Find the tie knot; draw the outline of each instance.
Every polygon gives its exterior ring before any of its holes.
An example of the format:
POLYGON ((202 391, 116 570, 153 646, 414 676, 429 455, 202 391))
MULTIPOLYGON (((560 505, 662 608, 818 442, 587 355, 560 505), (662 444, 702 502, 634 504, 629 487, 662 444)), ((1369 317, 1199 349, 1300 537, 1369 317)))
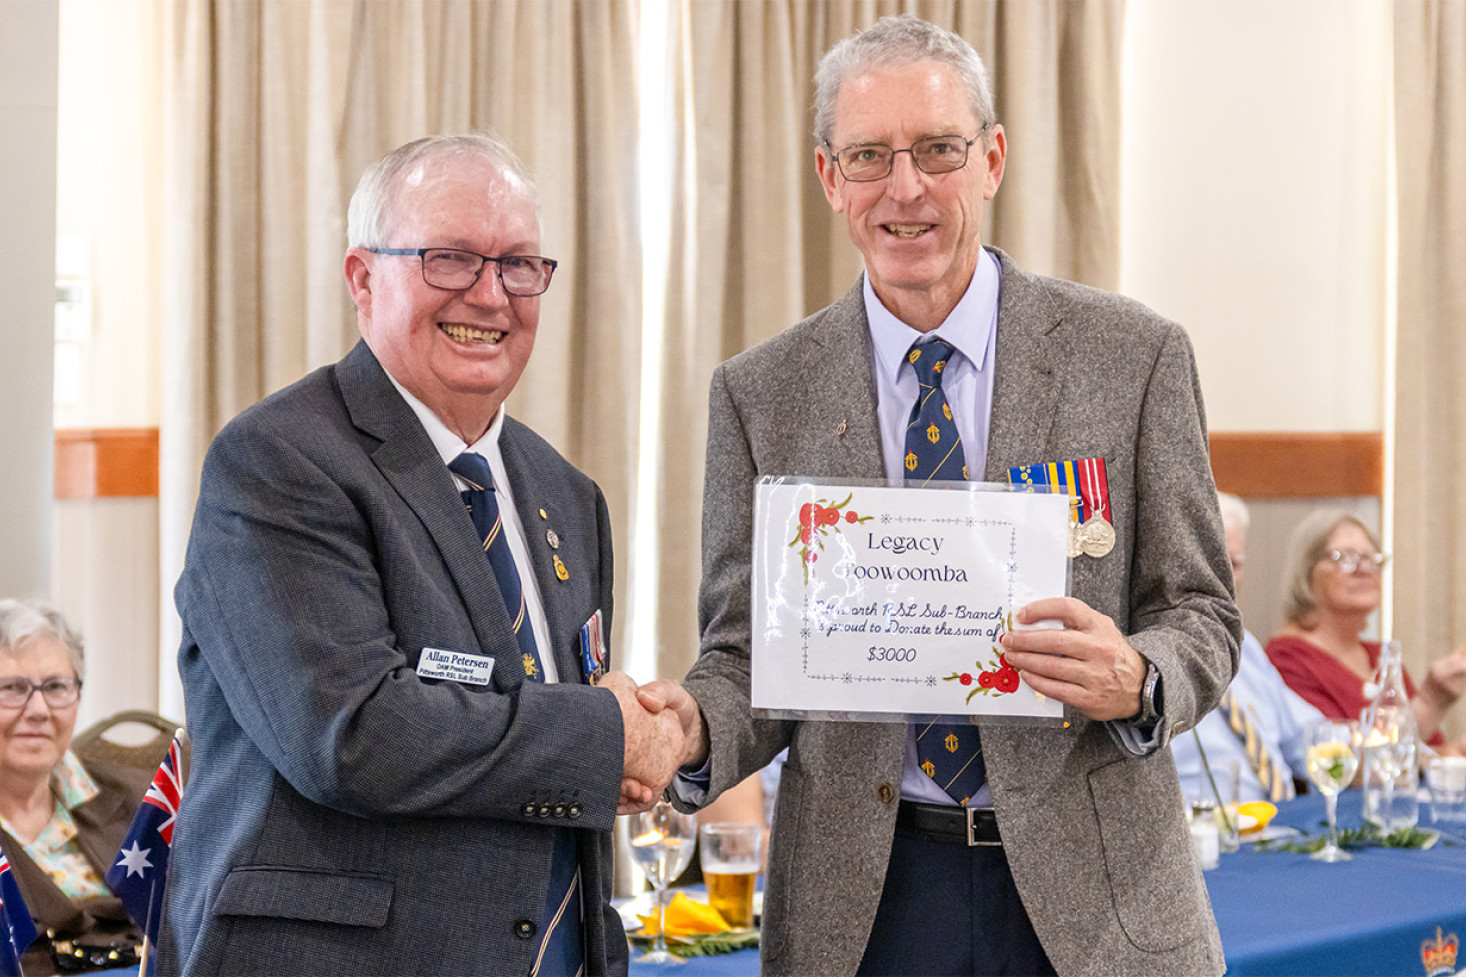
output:
POLYGON ((448 466, 453 473, 467 482, 476 490, 487 491, 492 490, 492 477, 488 462, 483 456, 472 452, 464 452, 451 461, 448 466))
POLYGON ((932 386, 940 387, 943 374, 953 350, 951 344, 939 339, 927 341, 919 341, 913 344, 907 355, 907 361, 911 364, 920 383, 932 386))

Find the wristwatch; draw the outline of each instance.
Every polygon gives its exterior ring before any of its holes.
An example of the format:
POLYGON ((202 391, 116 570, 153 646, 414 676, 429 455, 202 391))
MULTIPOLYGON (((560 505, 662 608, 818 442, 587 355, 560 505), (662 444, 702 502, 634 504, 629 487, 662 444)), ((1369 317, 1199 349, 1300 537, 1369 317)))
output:
POLYGON ((1147 670, 1142 685, 1140 700, 1140 710, 1132 722, 1139 724, 1149 724, 1155 722, 1161 715, 1162 705, 1161 673, 1153 662, 1147 661, 1147 670))

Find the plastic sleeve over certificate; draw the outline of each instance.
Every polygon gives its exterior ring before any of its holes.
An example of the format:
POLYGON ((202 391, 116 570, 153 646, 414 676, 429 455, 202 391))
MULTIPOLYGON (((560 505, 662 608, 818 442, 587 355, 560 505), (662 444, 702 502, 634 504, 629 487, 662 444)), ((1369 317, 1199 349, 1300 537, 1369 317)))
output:
POLYGON ((970 715, 979 722, 1064 723, 1064 705, 1031 690, 1004 659, 998 636, 1015 626, 1014 612, 1034 599, 1067 595, 1071 500, 1065 494, 1031 494, 1000 483, 948 482, 934 488, 764 477, 756 487, 753 534, 752 615, 752 709, 759 717, 906 722, 938 715, 970 715))

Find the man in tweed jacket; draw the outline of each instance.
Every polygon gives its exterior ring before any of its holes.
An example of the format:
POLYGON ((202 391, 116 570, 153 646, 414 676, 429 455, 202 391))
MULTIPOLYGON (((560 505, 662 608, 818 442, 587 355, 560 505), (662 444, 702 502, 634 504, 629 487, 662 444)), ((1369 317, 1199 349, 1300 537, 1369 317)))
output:
POLYGON ((1134 302, 1078 285, 1031 275, 978 240, 982 209, 1001 181, 1006 148, 979 57, 964 40, 910 16, 887 19, 831 49, 817 75, 817 167, 825 192, 865 259, 866 273, 848 295, 768 342, 722 364, 712 379, 705 497, 701 656, 684 681, 695 705, 666 682, 643 694, 674 706, 695 738, 673 790, 683 804, 703 804, 789 748, 774 816, 762 945, 764 971, 773 974, 1220 974, 1224 968, 1219 938, 1183 818, 1181 795, 1166 743, 1212 708, 1235 670, 1239 626, 1210 470, 1200 394, 1191 349, 1182 330, 1134 302), (1032 688, 1072 706, 1073 727, 984 726, 980 734, 987 781, 963 810, 925 775, 915 758, 916 725, 757 720, 749 712, 751 530, 755 481, 765 475, 850 479, 901 478, 902 430, 917 389, 905 353, 928 333, 953 345, 944 380, 971 471, 1002 482, 1010 465, 1089 458, 1106 459, 1114 540, 1110 551, 1073 561, 1071 597, 1039 601, 1019 611, 1019 621, 1058 620, 1064 628, 1006 634, 1006 657, 1032 688), (976 824, 1001 845, 971 847, 962 826, 976 824))

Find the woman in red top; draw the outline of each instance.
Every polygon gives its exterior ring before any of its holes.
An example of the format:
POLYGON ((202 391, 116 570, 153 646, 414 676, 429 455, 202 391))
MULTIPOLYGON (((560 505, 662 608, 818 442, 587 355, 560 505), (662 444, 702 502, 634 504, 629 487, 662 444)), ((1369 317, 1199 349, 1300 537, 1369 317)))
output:
MULTIPOLYGON (((1266 645, 1268 656, 1288 685, 1299 695, 1332 719, 1358 719, 1368 700, 1364 686, 1375 677, 1380 651, 1379 642, 1361 640, 1369 616, 1378 608, 1381 598, 1381 570, 1387 560, 1370 532, 1359 519, 1342 509, 1324 509, 1311 514, 1295 530, 1290 547, 1289 574, 1285 608, 1288 623, 1266 645)), ((1407 673, 1404 678, 1422 737, 1437 747, 1445 742, 1439 728, 1444 714, 1466 689, 1466 647, 1433 661, 1419 691, 1407 673)), ((1458 743, 1450 752, 1458 752, 1466 743, 1458 743)))

